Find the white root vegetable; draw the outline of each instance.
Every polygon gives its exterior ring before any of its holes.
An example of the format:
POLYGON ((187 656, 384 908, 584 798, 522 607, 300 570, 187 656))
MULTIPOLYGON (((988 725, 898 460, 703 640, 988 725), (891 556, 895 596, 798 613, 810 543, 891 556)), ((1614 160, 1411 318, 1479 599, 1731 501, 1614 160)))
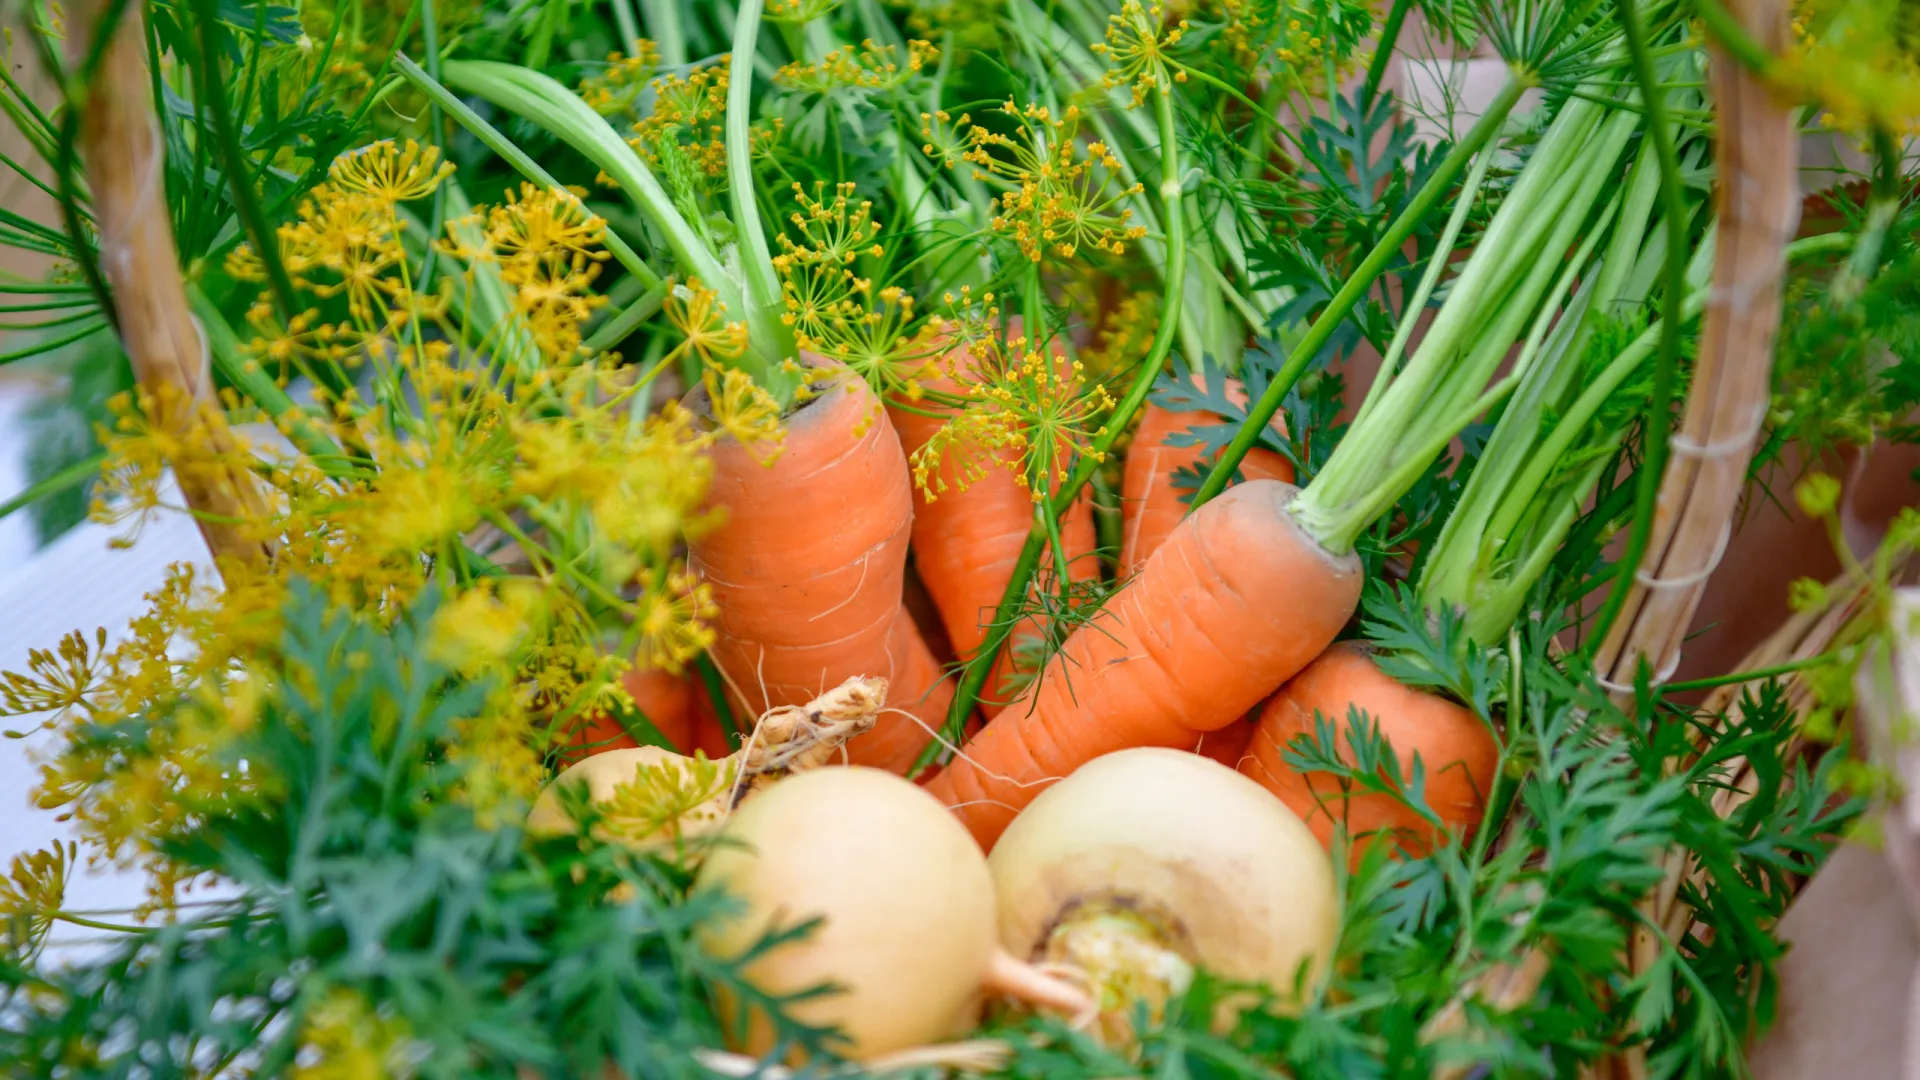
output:
MULTIPOLYGON (((838 1028, 848 1041, 836 1050, 865 1061, 950 1037, 973 1026, 985 992, 1011 995, 1074 1015, 1088 1009, 1085 994, 1006 955, 996 944, 994 888, 983 857, 968 832, 929 793, 889 772, 861 767, 816 770, 773 785, 734 812, 696 879, 695 890, 723 889, 743 906, 735 918, 710 920, 698 930, 701 946, 722 959, 743 956, 768 934, 820 918, 809 936, 773 947, 744 967, 743 974, 761 992, 784 996, 830 983, 842 989, 790 1005, 788 1012, 799 1021, 838 1028)), ((733 1049, 760 1056, 773 1048, 774 1033, 764 1013, 750 1009, 733 1049)), ((738 1003, 719 993, 721 1012, 738 1031, 738 1003)))
POLYGON ((588 757, 560 773, 542 790, 529 815, 527 829, 537 835, 568 835, 578 830, 559 793, 570 785, 586 784, 588 800, 604 815, 598 829, 599 838, 638 845, 692 839, 713 830, 742 800, 782 777, 829 764, 848 740, 871 729, 884 705, 889 682, 882 678, 854 677, 805 705, 776 708, 762 715, 746 747, 712 763, 653 746, 610 751, 588 757))
MULTIPOLYGON (((1102 1035, 1119 1042, 1127 1038, 1135 1003, 1144 1002, 1155 1018, 1168 1000, 1184 992, 1199 967, 1227 980, 1267 983, 1285 998, 1303 973, 1316 978, 1330 958, 1338 929, 1339 909, 1332 865, 1312 833, 1287 807, 1249 778, 1199 755, 1165 748, 1125 750, 1095 759, 1043 793, 1013 821, 988 858, 999 900, 1000 943, 1015 956, 1076 970, 1097 990, 1102 1035)), ((1218 1020, 1231 1021, 1235 1007, 1229 1006, 1218 1020)))

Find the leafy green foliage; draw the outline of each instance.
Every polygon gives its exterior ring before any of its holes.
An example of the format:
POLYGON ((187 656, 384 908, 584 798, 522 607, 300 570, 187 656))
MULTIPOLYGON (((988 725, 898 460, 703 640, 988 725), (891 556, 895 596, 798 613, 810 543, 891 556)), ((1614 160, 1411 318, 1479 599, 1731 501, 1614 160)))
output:
MULTIPOLYGON (((1841 444, 1866 445, 1883 436, 1907 443, 1920 438, 1908 419, 1920 402, 1920 305, 1913 300, 1920 285, 1920 205, 1908 199, 1885 229, 1881 264, 1862 273, 1849 262, 1790 277, 1776 363, 1775 392, 1766 444, 1754 468, 1771 465, 1789 444, 1798 444, 1806 459, 1841 444)), ((1873 227, 1866 213, 1838 192, 1829 200, 1844 211, 1851 226, 1864 233, 1873 227)))
MULTIPOLYGON (((1249 402, 1258 400, 1287 359, 1285 351, 1273 340, 1266 340, 1245 355, 1239 374, 1233 377, 1210 366, 1202 370, 1200 387, 1168 370, 1156 379, 1152 403, 1171 412, 1200 412, 1221 418, 1220 422, 1199 424, 1168 436, 1166 444, 1177 447, 1198 446, 1200 461, 1211 462, 1247 422, 1249 402), (1229 390, 1231 380, 1239 383, 1244 395, 1229 390)), ((1265 429, 1256 445, 1283 455, 1295 469, 1295 483, 1303 486, 1316 474, 1346 429, 1338 417, 1344 403, 1345 378, 1325 366, 1335 351, 1331 345, 1316 364, 1286 393, 1279 414, 1282 430, 1265 429)), ((1183 466, 1172 479, 1185 502, 1199 486, 1205 473, 1194 466, 1183 466)))
MULTIPOLYGON (((134 933, 102 960, 70 968, 0 969, 0 993, 11 1022, 0 1028, 0 1055, 29 1075, 198 1076, 235 1061, 262 1077, 327 1060, 344 1075, 498 1076, 600 1077, 608 1066, 634 1078, 702 1075, 690 1052, 722 1041, 702 988, 713 984, 771 1012, 785 1040, 819 1050, 827 1033, 787 1023, 777 1002, 737 980, 741 962, 708 957, 691 944, 694 926, 722 914, 729 901, 708 892, 689 898, 682 868, 579 838, 532 840, 518 827, 524 806, 476 806, 466 798, 474 764, 451 752, 465 718, 486 707, 487 685, 461 682, 428 655, 429 600, 389 629, 359 621, 304 593, 291 603, 251 715, 223 713, 225 789, 193 793, 196 811, 171 841, 179 859, 234 886, 235 894, 181 914, 178 923, 134 933)), ((93 735, 120 744, 126 768, 143 768, 143 731, 120 725, 93 735)), ((192 722, 194 711, 214 707, 196 698, 145 720, 148 727, 192 722)), ((777 947, 802 927, 763 940, 758 949, 777 947)))
MULTIPOLYGON (((1624 713, 1585 674, 1561 669, 1551 655, 1554 626, 1532 620, 1500 656, 1481 652, 1446 619, 1430 628, 1413 603, 1381 592, 1369 599, 1367 629, 1404 656, 1423 658, 1423 671, 1402 662, 1394 673, 1467 699, 1502 732, 1502 764, 1488 825, 1417 858, 1389 854, 1387 845, 1371 845, 1339 879, 1345 914, 1331 978, 1294 1009, 1243 1012, 1238 1027, 1224 1035, 1212 1031, 1212 1004, 1227 988, 1202 978, 1164 1026, 1146 1035, 1132 1074, 1254 1077, 1280 1072, 1305 1078, 1424 1077, 1444 1061, 1500 1077, 1559 1077, 1627 1044, 1643 1044, 1658 1076, 1718 1076, 1738 1073, 1743 1040, 1770 1018, 1778 946, 1769 935, 1788 898, 1784 875, 1808 872, 1859 804, 1831 802, 1826 785, 1830 768, 1789 762, 1791 712, 1777 686, 1750 694, 1734 717, 1697 716, 1647 695, 1624 713), (1656 961, 1638 976, 1626 968, 1629 937, 1644 925, 1639 906, 1664 878, 1663 858, 1676 849, 1711 876, 1686 879, 1680 892, 1712 930, 1652 941, 1656 961), (1723 818, 1713 805, 1742 756, 1753 762, 1763 792, 1723 818), (1493 995, 1518 971, 1539 978, 1538 987, 1498 1006, 1472 989, 1493 995)), ((1352 788, 1400 800, 1424 814, 1420 765, 1396 761, 1367 720, 1326 718, 1288 749, 1292 762, 1352 788)), ((1114 1057, 1069 1032, 1042 1026, 1051 1038, 1037 1047, 1018 1040, 1013 1075, 1036 1078, 1118 1074, 1114 1057)), ((1347 865, 1344 843, 1335 850, 1335 866, 1347 865)))

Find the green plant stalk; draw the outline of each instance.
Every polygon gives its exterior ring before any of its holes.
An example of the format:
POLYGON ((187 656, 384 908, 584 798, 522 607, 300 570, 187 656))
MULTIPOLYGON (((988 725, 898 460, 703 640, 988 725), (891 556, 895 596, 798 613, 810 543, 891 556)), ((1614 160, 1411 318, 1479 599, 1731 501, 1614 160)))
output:
POLYGON ((1411 5, 1411 0, 1394 0, 1381 31, 1374 55, 1369 65, 1361 97, 1362 108, 1369 106, 1376 97, 1388 63, 1392 56, 1405 19, 1411 5))
POLYGON ((1330 301, 1291 353, 1273 381, 1249 411, 1248 419, 1216 461, 1192 499, 1190 508, 1196 508, 1223 492, 1248 452, 1254 447, 1292 388, 1353 307, 1364 296, 1426 215, 1433 209, 1473 157, 1495 136, 1529 84, 1529 79, 1512 75, 1483 115, 1451 151, 1374 248, 1330 301))
POLYGON ((1426 307, 1446 268, 1494 157, 1493 152, 1484 152, 1478 156, 1465 181, 1441 238, 1414 294, 1404 305, 1400 322, 1378 369, 1378 373, 1363 400, 1353 423, 1359 423, 1371 412, 1393 379, 1399 362, 1426 307))
MULTIPOLYGON (((420 7, 423 52, 427 74, 437 82, 440 75, 440 49, 436 14, 433 7, 435 0, 422 0, 420 7)), ((445 224, 448 193, 443 183, 435 190, 431 207, 428 236, 438 236, 445 224)), ((434 142, 444 146, 447 133, 443 106, 437 101, 429 99, 429 131, 434 142)), ((429 291, 440 253, 436 246, 429 244, 422 265, 417 290, 423 294, 429 291)))
MULTIPOLYGON (((527 179, 548 189, 565 188, 562 184, 509 139, 462 102, 441 83, 403 54, 395 54, 394 66, 434 103, 443 109, 485 145, 527 179)), ((626 241, 608 228, 602 241, 615 259, 650 287, 658 285, 663 279, 626 241)))
MULTIPOLYGON (((1526 372, 1473 467, 1465 487, 1429 551, 1419 581, 1420 594, 1429 607, 1445 605, 1470 609, 1481 584, 1476 575, 1489 574, 1499 552, 1520 542, 1511 522, 1498 524, 1498 513, 1505 508, 1517 512, 1532 505, 1533 488, 1515 484, 1516 477, 1540 461, 1558 462, 1536 446, 1549 410, 1554 410, 1553 434, 1584 431, 1587 415, 1559 415, 1584 358, 1574 345, 1593 305, 1605 303, 1588 268, 1589 259, 1622 201, 1616 198, 1599 226, 1589 231, 1576 256, 1567 262, 1552 293, 1540 308, 1515 369, 1526 372), (1546 337, 1549 324, 1555 327, 1545 360, 1536 367, 1530 363, 1546 337), (1589 277, 1569 306, 1565 301, 1577 276, 1589 277)), ((1491 646, 1502 630, 1480 643, 1491 646)), ((1631 229, 1624 223, 1615 232, 1631 229)))
POLYGON ((0 521, 40 500, 64 492, 97 476, 106 459, 106 453, 100 453, 69 465, 0 503, 0 521))
POLYGON ((1616 0, 1616 6, 1642 95, 1649 138, 1653 143, 1660 167, 1661 197, 1666 226, 1664 314, 1635 502, 1633 527, 1618 565, 1622 569, 1583 643, 1587 649, 1598 648, 1628 600, 1650 540, 1659 490, 1666 470, 1672 401, 1680 343, 1681 311, 1686 298, 1685 201, 1677 155, 1665 116, 1665 89, 1658 84, 1644 29, 1633 0, 1616 0))
POLYGON ((681 0, 640 0, 642 17, 659 51, 663 67, 675 69, 684 67, 688 62, 685 38, 680 16, 681 0))
POLYGON ((41 355, 69 344, 73 343, 111 326, 110 320, 104 319, 81 327, 53 339, 37 342, 19 349, 0 354, 0 364, 11 363, 41 355))
POLYGON ((633 48, 634 42, 642 36, 639 23, 630 0, 610 0, 610 6, 612 10, 617 30, 620 35, 619 50, 624 53, 633 48))
POLYGON ((741 0, 735 23, 725 120, 725 141, 731 214, 737 237, 745 286, 744 309, 750 337, 769 364, 758 381, 783 406, 791 402, 797 389, 797 378, 782 361, 796 357, 797 349, 792 329, 780 319, 784 299, 758 209, 751 156, 752 64, 738 61, 756 55, 763 0, 741 0))
POLYGON ((197 69, 201 84, 200 94, 211 117, 214 139, 235 211, 260 258, 274 302, 285 320, 294 318, 299 311, 292 283, 279 256, 277 238, 267 224, 251 186, 247 158, 241 146, 237 126, 229 108, 221 78, 218 0, 194 0, 200 57, 197 69))
POLYGON ((590 355, 610 349, 630 334, 642 323, 660 309, 667 291, 665 284, 657 284, 602 324, 582 344, 590 355))
POLYGON ((727 687, 717 667, 709 653, 703 652, 695 660, 694 666, 714 708, 717 719, 726 735, 729 747, 735 745, 741 736, 741 729, 727 696, 727 687))
POLYGON ((208 298, 197 283, 188 282, 186 289, 189 306, 200 324, 213 367, 246 398, 263 410, 299 451, 330 476, 344 476, 358 472, 340 446, 311 421, 274 378, 244 354, 240 341, 216 305, 208 298))
MULTIPOLYGON (((1560 271, 1561 256, 1587 221, 1613 164, 1632 132, 1634 117, 1621 113, 1593 132, 1599 107, 1570 103, 1498 212, 1414 357, 1363 425, 1356 424, 1292 508, 1295 521, 1333 553, 1347 553, 1364 530, 1393 504, 1473 415, 1462 409, 1491 376, 1535 312, 1542 295, 1560 271)), ((1510 387, 1525 373, 1517 370, 1502 383, 1510 387)))
MULTIPOLYGON (((927 744, 909 771, 910 776, 930 764, 944 744, 957 744, 998 655, 1011 633, 1048 540, 1045 529, 1030 529, 981 647, 967 661, 939 739, 927 744)), ((1095 441, 1090 453, 1081 458, 1053 496, 1048 509, 1055 520, 1067 512, 1148 397, 1156 377, 1170 353, 1178 328, 1178 320, 1162 319, 1149 352, 1106 425, 1106 434, 1095 441)), ((1160 193, 1165 209, 1168 234, 1167 288, 1170 295, 1179 295, 1186 274, 1180 152, 1170 81, 1158 88, 1155 99, 1162 158, 1160 193)))

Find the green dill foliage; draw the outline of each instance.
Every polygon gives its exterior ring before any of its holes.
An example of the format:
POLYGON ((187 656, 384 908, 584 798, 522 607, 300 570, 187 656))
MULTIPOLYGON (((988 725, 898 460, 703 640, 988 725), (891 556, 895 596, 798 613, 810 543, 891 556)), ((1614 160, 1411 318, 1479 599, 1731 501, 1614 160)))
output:
MULTIPOLYGON (((20 861, 0 888, 10 952, 0 967, 0 1055, 19 1075, 137 1077, 216 1076, 229 1066, 253 1076, 601 1077, 608 1066, 635 1078, 702 1075, 690 1052, 723 1043, 704 988, 715 985, 772 1013, 784 1038, 818 1051, 825 1033, 788 1025, 779 1006, 734 977, 739 961, 719 962, 692 947, 690 931, 729 903, 721 897, 685 895, 689 876, 677 865, 577 837, 535 841, 521 831, 522 806, 479 807, 466 799, 467 767, 447 751, 463 719, 486 707, 490 686, 460 681, 425 648, 435 607, 430 597, 389 629, 331 610, 313 593, 296 589, 249 715, 223 715, 227 740, 217 751, 234 782, 227 791, 200 793, 192 815, 169 842, 177 858, 233 886, 232 896, 181 909, 168 926, 127 929, 103 959, 66 966, 36 962, 34 955, 57 911, 69 852, 20 861)), ((95 733, 118 742, 127 768, 140 768, 145 740, 135 724, 95 733)), ((192 710, 220 708, 197 695, 145 720, 150 727, 183 723, 192 710)))
POLYGON ((1920 206, 1913 201, 1914 175, 1901 176, 1890 199, 1871 194, 1865 207, 1856 206, 1843 187, 1828 197, 1856 238, 1851 254, 1789 278, 1784 319, 1776 359, 1775 390, 1766 445, 1756 461, 1756 469, 1773 463, 1788 444, 1797 444, 1807 459, 1838 445, 1867 446, 1882 437, 1905 443, 1920 439, 1909 418, 1920 401, 1920 261, 1920 206))
MULTIPOLYGON (((1814 766, 1788 756, 1794 718, 1783 692, 1771 682, 1749 694, 1733 717, 1701 717, 1644 692, 1630 712, 1615 707, 1590 678, 1563 670, 1550 654, 1556 627, 1531 618, 1500 649, 1484 649, 1444 616, 1431 628, 1419 602, 1382 591, 1369 599, 1367 630, 1396 651, 1395 676, 1467 700, 1501 734, 1501 765, 1486 824, 1415 859, 1355 836, 1336 844, 1335 866, 1347 865, 1347 844, 1368 845, 1340 882, 1345 913, 1331 976, 1294 1007, 1246 1011, 1231 1032, 1215 1031, 1213 1003, 1230 988, 1201 978, 1163 1026, 1146 1034, 1135 1058, 1124 1059, 1054 1025, 1038 1045, 1017 1039, 1013 1076, 1038 1078, 1113 1075, 1265 1077, 1278 1072, 1308 1080, 1429 1076, 1442 1064, 1494 1077, 1571 1077, 1584 1064, 1638 1043, 1660 1077, 1739 1075, 1743 1043, 1772 1018, 1778 945, 1771 930, 1790 898, 1789 880, 1811 872, 1860 804, 1830 799, 1833 753, 1814 766), (1672 940, 1648 926, 1640 908, 1677 853, 1690 871, 1678 887, 1701 921, 1672 940), (1760 777, 1760 794, 1722 817, 1713 804, 1744 759, 1760 777), (1635 978, 1626 956, 1637 934, 1656 960, 1635 978), (1539 986, 1501 1000, 1516 977, 1539 986)), ((1423 763, 1396 760, 1371 717, 1325 717, 1287 748, 1293 766, 1327 774, 1341 789, 1387 794, 1425 816, 1423 763)))

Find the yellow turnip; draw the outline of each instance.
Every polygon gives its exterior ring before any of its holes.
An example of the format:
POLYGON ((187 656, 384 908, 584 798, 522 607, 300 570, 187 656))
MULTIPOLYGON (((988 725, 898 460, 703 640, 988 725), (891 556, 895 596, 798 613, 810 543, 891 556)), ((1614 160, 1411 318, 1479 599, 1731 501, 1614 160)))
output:
MULTIPOLYGON (((762 992, 781 996, 832 983, 842 991, 805 999, 789 1009, 796 1020, 838 1028, 848 1041, 836 1049, 854 1059, 869 1059, 958 1034, 972 1025, 985 991, 1017 996, 1070 1013, 1086 1009, 1085 995, 1007 956, 996 944, 994 888, 983 856, 967 831, 930 795, 914 784, 879 769, 853 767, 816 770, 773 785, 732 813, 696 880, 695 890, 721 889, 739 903, 737 916, 709 921, 698 930, 701 946, 722 959, 742 956, 770 932, 822 920, 807 937, 774 947, 744 967, 743 976, 762 992)), ((734 1048, 758 1055, 772 1049, 773 1031, 764 1013, 750 1012, 734 1048)), ((738 1008, 723 993, 721 1011, 738 1030, 738 1008)))
POLYGON ((1095 759, 1043 793, 1013 821, 988 858, 998 897, 1000 943, 1016 957, 1065 967, 1081 974, 1098 993, 1102 1034, 1124 1039, 1136 1003, 1144 1003, 1153 1016, 1188 987, 1197 967, 1228 980, 1267 983, 1284 996, 1325 967, 1336 939, 1339 912, 1333 870, 1325 851, 1298 817, 1255 782, 1210 759, 1182 751, 1143 747, 1095 759))

